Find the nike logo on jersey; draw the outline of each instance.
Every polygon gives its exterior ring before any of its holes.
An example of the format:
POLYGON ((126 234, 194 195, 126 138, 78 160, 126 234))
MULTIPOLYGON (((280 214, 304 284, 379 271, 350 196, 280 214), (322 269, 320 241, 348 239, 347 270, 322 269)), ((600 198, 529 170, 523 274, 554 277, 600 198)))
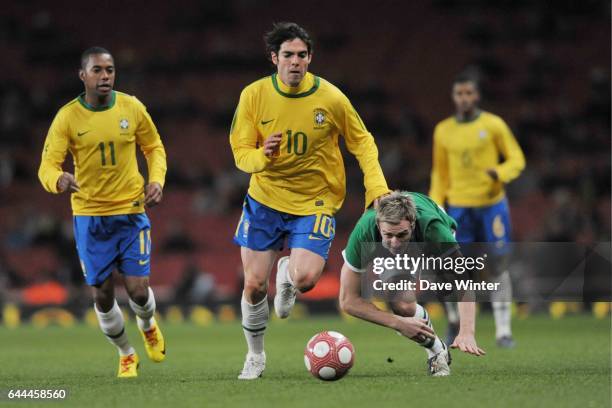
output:
POLYGON ((275 120, 276 119, 272 119, 270 120, 265 120, 267 121, 262 120, 261 123, 263 125, 265 125, 275 120))
POLYGON ((80 137, 90 132, 92 130, 87 130, 89 131, 81 132, 77 132, 77 135, 80 137))
POLYGON ((319 237, 313 236, 311 233, 308 238, 311 240, 323 240, 325 239, 319 237))
POLYGON ((145 265, 150 261, 147 259, 145 260, 140 260, 138 261, 141 266, 145 265))

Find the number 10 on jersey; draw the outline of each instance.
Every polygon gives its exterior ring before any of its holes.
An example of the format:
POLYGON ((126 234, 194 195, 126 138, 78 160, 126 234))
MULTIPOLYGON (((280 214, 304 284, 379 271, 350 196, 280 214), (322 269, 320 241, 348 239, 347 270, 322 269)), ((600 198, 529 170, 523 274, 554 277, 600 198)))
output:
POLYGON ((306 152, 308 145, 307 135, 303 132, 299 131, 294 134, 291 130, 287 130, 286 135, 287 133, 287 153, 292 154, 290 153, 294 153, 297 155, 302 155, 306 152))

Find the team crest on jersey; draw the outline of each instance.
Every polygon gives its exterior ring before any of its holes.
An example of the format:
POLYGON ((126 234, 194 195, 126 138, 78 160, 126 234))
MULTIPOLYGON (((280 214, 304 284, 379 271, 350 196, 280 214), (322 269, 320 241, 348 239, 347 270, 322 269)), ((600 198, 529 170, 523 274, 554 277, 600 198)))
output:
POLYGON ((314 128, 321 128, 325 126, 326 116, 325 112, 321 109, 315 109, 314 112, 314 128))
POLYGON ((485 130, 481 130, 479 133, 479 137, 480 139, 484 139, 487 135, 487 131, 485 130))
POLYGON ((128 129, 129 127, 129 122, 128 120, 124 118, 125 119, 121 119, 119 125, 121 129, 128 129))

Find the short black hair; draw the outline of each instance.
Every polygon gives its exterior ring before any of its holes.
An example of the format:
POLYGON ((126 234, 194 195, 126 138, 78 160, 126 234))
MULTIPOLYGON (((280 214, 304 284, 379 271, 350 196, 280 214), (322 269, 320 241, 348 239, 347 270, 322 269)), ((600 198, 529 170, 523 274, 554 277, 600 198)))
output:
POLYGON ((453 88, 456 84, 461 84, 469 82, 473 83, 477 91, 480 92, 480 81, 477 75, 470 73, 462 72, 455 77, 452 83, 453 88))
POLYGON ((297 38, 303 41, 307 45, 308 53, 312 54, 313 42, 306 30, 297 24, 292 22, 281 22, 279 23, 274 23, 271 31, 267 32, 264 36, 264 40, 266 47, 266 51, 268 56, 273 52, 277 55, 283 42, 290 41, 297 38))
POLYGON ((92 46, 94 47, 87 48, 81 55, 80 63, 81 67, 81 69, 85 69, 90 56, 92 55, 101 54, 109 54, 114 61, 114 58, 110 52, 106 49, 102 47, 98 46, 92 46))

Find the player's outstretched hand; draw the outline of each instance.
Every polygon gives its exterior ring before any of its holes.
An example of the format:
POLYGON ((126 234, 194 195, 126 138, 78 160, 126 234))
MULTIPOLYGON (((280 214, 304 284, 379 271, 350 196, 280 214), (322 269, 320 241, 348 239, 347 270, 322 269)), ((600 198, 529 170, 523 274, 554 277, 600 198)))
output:
POLYGON ((152 182, 145 187, 145 205, 148 207, 153 207, 161 202, 163 195, 162 188, 160 184, 156 182, 152 182))
POLYGON ((57 181, 57 189, 59 193, 63 193, 63 192, 68 190, 72 192, 79 192, 80 188, 73 174, 64 171, 57 181))
POLYGON ((483 349, 479 348, 474 337, 470 335, 463 335, 460 333, 455 339, 453 343, 451 344, 450 348, 457 348, 462 351, 477 356, 482 356, 486 354, 486 353, 483 349))
POLYGON ((280 144, 282 140, 282 133, 278 132, 270 135, 263 143, 264 154, 268 157, 274 157, 279 155, 280 151, 280 144))
POLYGON ((421 341, 425 338, 435 338, 435 334, 432 328, 429 327, 426 320, 412 317, 404 317, 395 315, 399 321, 396 330, 402 335, 411 339, 415 337, 421 341))

